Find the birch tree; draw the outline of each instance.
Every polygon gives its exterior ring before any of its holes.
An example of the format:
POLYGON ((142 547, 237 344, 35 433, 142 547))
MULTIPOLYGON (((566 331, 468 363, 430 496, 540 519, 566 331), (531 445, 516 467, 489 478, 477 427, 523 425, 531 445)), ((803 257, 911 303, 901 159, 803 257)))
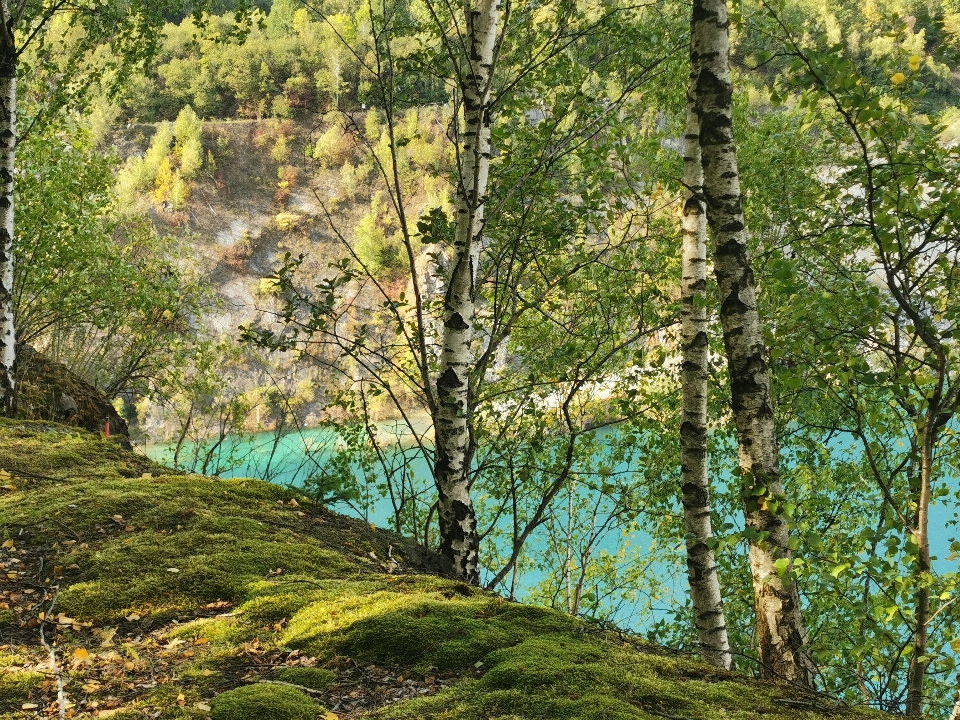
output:
POLYGON ((688 107, 684 145, 684 203, 682 209, 681 307, 682 383, 681 452, 681 486, 688 574, 695 624, 702 653, 705 660, 720 668, 731 669, 732 662, 715 556, 707 542, 713 537, 708 466, 707 428, 708 418, 707 408, 709 347, 706 302, 706 217, 702 202, 703 178, 699 140, 699 123, 692 104, 688 107))
POLYGON ((816 122, 831 171, 811 170, 810 184, 820 192, 815 211, 789 218, 796 257, 781 263, 784 277, 798 300, 783 317, 782 332, 794 355, 786 381, 801 394, 816 394, 816 425, 851 434, 874 503, 847 556, 833 556, 831 573, 841 582, 857 578, 862 587, 857 617, 861 638, 870 637, 885 650, 866 647, 865 638, 833 662, 857 667, 855 680, 865 700, 914 717, 948 701, 955 660, 947 644, 955 638, 957 573, 935 565, 930 542, 946 537, 947 527, 931 525, 931 505, 953 493, 956 445, 955 421, 960 407, 960 355, 957 351, 960 230, 960 157, 941 134, 945 130, 922 113, 923 57, 905 52, 886 68, 887 78, 881 83, 872 82, 869 68, 840 44, 831 46, 801 43, 782 18, 770 9, 774 32, 781 35, 794 61, 787 78, 791 88, 804 87, 797 106, 816 122), (858 554, 866 542, 878 549, 863 560, 858 554), (871 682, 876 676, 886 679, 880 687, 871 682))
POLYGON ((714 263, 720 298, 720 316, 729 370, 733 416, 738 436, 740 472, 755 603, 757 646, 762 676, 813 687, 815 671, 806 649, 807 635, 801 612, 798 589, 792 573, 792 555, 780 473, 778 449, 765 344, 760 324, 743 212, 732 117, 732 83, 729 62, 729 18, 725 0, 695 0, 692 13, 690 62, 693 104, 700 130, 699 137, 707 218, 715 249, 714 263))
POLYGON ((17 26, 17 18, 12 14, 9 0, 1 0, 0 5, 0 98, 0 414, 13 418, 16 411, 15 377, 16 341, 13 307, 14 262, 13 256, 14 212, 14 169, 16 138, 16 115, 17 63, 18 55, 14 30, 17 26))
POLYGON ((456 221, 449 280, 445 296, 439 377, 436 382, 437 411, 435 429, 436 452, 435 479, 438 492, 438 511, 441 540, 441 553, 452 561, 456 574, 471 583, 479 583, 478 543, 475 512, 470 494, 469 474, 473 445, 468 419, 470 411, 470 375, 474 358, 471 346, 476 308, 476 277, 484 225, 484 214, 490 165, 491 84, 494 76, 497 43, 500 27, 500 0, 480 0, 476 5, 466 4, 465 58, 460 68, 460 89, 463 95, 463 127, 460 142, 460 170, 456 196, 456 221))
MULTIPOLYGON (((437 490, 437 502, 415 523, 427 528, 438 519, 441 551, 451 562, 450 570, 468 581, 479 582, 477 549, 488 529, 478 531, 471 487, 485 473, 488 482, 506 438, 526 436, 516 426, 528 419, 513 398, 552 386, 564 406, 578 407, 603 368, 602 357, 622 359, 639 340, 657 331, 661 318, 632 316, 621 334, 591 335, 580 366, 555 349, 568 366, 544 379, 541 357, 517 359, 524 372, 511 373, 500 367, 511 354, 510 337, 542 316, 554 324, 575 293, 577 278, 636 253, 644 245, 633 193, 607 163, 617 151, 626 154, 639 142, 631 114, 622 109, 663 62, 664 49, 625 41, 640 32, 639 13, 616 8, 594 16, 575 6, 515 3, 512 11, 495 3, 467 7, 467 17, 444 5, 426 4, 426 19, 404 18, 390 3, 369 4, 370 48, 352 49, 372 85, 385 121, 379 140, 372 140, 351 114, 341 113, 344 129, 364 147, 377 169, 394 225, 407 283, 402 295, 391 290, 327 213, 328 223, 346 251, 338 277, 305 287, 294 277, 304 260, 289 258, 274 276, 286 301, 277 315, 284 327, 281 331, 247 329, 246 338, 268 347, 294 349, 352 378, 353 408, 366 413, 363 392, 387 397, 426 462, 437 490), (442 208, 418 205, 407 181, 409 132, 398 122, 405 74, 444 73, 453 92, 447 136, 456 152, 452 169, 453 221, 442 208), (425 38, 421 54, 400 54, 412 24, 425 38), (429 414, 433 438, 412 420, 420 409, 429 414), (491 137, 499 137, 500 160, 491 163, 491 137), (610 196, 625 191, 631 200, 610 196), (512 34, 502 43, 508 24, 512 34)), ((529 519, 516 531, 518 545, 543 524, 552 502, 565 487, 585 431, 577 411, 564 416, 562 468, 542 471, 549 480, 529 519)), ((647 299, 657 286, 631 266, 632 291, 647 299)), ((494 585, 514 570, 517 557, 513 552, 504 568, 492 568, 494 585)), ((526 482, 523 493, 536 494, 534 482, 526 482)), ((621 294, 617 309, 630 311, 621 294)))
MULTIPOLYGON (((63 0, 12 3, 8 0, 0 0, 0 185, 0 413, 12 418, 16 411, 16 322, 14 308, 14 265, 15 155, 17 145, 26 130, 48 122, 65 106, 79 107, 93 89, 109 94, 119 88, 131 71, 154 55, 167 11, 179 11, 184 4, 175 0, 141 0, 112 4, 91 0, 79 3, 63 0), (21 107, 18 97, 18 74, 23 74, 25 57, 29 60, 31 75, 43 77, 43 87, 38 88, 29 120, 21 131, 17 122, 21 107), (105 44, 111 52, 93 58, 105 44), (33 53, 40 48, 46 49, 44 53, 33 53)), ((250 18, 249 8, 241 3, 235 15, 240 34, 250 18)), ((207 3, 202 2, 190 8, 199 23, 207 3)))

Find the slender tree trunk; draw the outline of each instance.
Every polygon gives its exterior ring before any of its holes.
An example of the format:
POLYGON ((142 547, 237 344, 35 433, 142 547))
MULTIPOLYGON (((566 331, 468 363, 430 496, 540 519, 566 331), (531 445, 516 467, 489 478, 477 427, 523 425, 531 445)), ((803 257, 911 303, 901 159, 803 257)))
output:
POLYGON ((715 246, 715 270, 720 296, 720 312, 731 385, 732 409, 738 436, 746 526, 757 534, 750 541, 750 559, 754 590, 758 648, 762 676, 813 687, 815 670, 806 648, 807 634, 802 617, 797 586, 788 573, 793 568, 788 529, 781 507, 783 498, 769 374, 765 358, 766 350, 757 310, 755 286, 748 251, 732 121, 732 84, 729 65, 729 21, 725 0, 694 0, 691 33, 691 59, 694 105, 699 125, 707 218, 715 246))
POLYGON ((955 701, 949 720, 960 720, 960 673, 956 677, 956 681, 958 688, 956 695, 955 701))
POLYGON ((706 220, 702 202, 702 172, 699 143, 699 125, 693 108, 689 106, 684 147, 684 200, 682 222, 682 276, 681 291, 682 311, 681 340, 683 356, 682 368, 681 471, 681 485, 688 574, 695 623, 703 659, 717 667, 730 670, 732 663, 721 593, 714 554, 706 542, 714 536, 712 532, 707 443, 708 342, 706 300, 706 220))
POLYGON ((471 347, 475 309, 475 280, 484 223, 484 208, 490 160, 490 93, 500 12, 500 0, 480 0, 476 6, 467 3, 466 67, 462 82, 464 124, 460 152, 460 177, 456 200, 456 227, 451 272, 445 300, 440 374, 436 382, 438 407, 435 420, 436 457, 435 477, 439 498, 438 509, 442 554, 451 560, 456 574, 470 583, 479 583, 478 546, 475 512, 470 494, 469 469, 472 453, 472 435, 470 425, 469 377, 473 362, 471 347))
POLYGON ((13 301, 14 265, 13 249, 14 227, 14 169, 16 134, 16 110, 17 106, 16 87, 17 57, 12 30, 13 24, 8 0, 3 0, 0 4, 0 19, 4 23, 0 29, 0 415, 13 418, 16 412, 16 384, 15 380, 16 346, 13 301))
POLYGON ((923 430, 921 443, 920 484, 913 534, 917 549, 916 587, 914 601, 915 630, 908 674, 906 712, 908 716, 922 716, 924 701, 923 689, 926 669, 929 661, 926 657, 930 614, 930 591, 929 587, 931 566, 928 529, 933 463, 933 422, 928 420, 923 430))

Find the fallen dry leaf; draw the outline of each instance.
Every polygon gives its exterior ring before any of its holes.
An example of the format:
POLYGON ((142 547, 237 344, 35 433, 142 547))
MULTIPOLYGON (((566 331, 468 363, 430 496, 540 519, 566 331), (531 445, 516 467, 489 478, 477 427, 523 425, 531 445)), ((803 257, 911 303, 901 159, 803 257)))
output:
POLYGON ((108 627, 110 626, 99 629, 94 629, 93 632, 101 641, 101 647, 107 647, 112 644, 113 638, 117 631, 118 627, 108 627))

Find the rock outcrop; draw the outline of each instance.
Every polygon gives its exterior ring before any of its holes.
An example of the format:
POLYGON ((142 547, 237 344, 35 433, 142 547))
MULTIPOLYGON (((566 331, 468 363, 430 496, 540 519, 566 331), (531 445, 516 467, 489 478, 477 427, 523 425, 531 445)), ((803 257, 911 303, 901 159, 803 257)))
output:
POLYGON ((47 420, 75 426, 94 432, 104 433, 108 431, 124 448, 131 449, 127 424, 103 394, 61 363, 50 361, 30 346, 21 346, 18 350, 17 372, 18 384, 18 414, 26 419, 47 420))

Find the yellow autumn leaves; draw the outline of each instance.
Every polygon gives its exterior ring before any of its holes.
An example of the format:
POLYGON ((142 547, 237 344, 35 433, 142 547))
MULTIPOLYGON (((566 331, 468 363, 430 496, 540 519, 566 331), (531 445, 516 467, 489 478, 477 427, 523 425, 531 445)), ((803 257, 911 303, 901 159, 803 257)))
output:
MULTIPOLYGON (((918 54, 914 54, 909 57, 908 65, 911 72, 917 72, 921 65, 922 59, 918 54)), ((897 72, 891 76, 890 80, 893 85, 896 86, 902 85, 907 79, 906 75, 902 72, 897 72)))

